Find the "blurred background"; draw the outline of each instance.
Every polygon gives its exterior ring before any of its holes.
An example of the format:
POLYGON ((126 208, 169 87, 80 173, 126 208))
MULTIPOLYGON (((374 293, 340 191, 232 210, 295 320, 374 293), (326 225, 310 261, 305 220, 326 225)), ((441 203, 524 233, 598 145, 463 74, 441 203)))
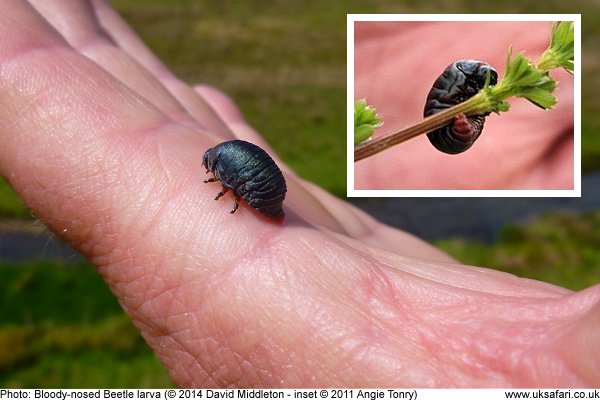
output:
MULTIPOLYGON (((349 0, 330 1, 198 0, 117 0, 111 2, 151 48, 186 82, 214 85, 231 95, 254 127, 265 136, 282 158, 302 176, 340 197, 346 196, 346 13, 582 13, 583 77, 582 127, 583 199, 353 199, 354 203, 381 220, 427 239, 464 263, 494 268, 579 290, 600 281, 600 128, 599 95, 600 54, 592 50, 600 47, 600 0, 532 0, 483 2, 476 0, 417 1, 349 0)), ((124 314, 94 268, 45 229, 4 182, 0 179, 0 387, 173 387, 167 373, 124 314)))

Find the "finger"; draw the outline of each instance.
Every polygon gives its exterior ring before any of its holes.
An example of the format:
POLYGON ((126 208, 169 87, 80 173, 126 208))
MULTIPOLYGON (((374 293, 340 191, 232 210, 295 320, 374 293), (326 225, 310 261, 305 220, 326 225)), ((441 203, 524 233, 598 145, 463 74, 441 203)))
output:
POLYGON ((211 107, 228 126, 234 134, 236 138, 248 141, 256 144, 274 154, 272 149, 263 137, 247 123, 242 113, 230 97, 219 90, 210 86, 204 85, 198 85, 194 87, 194 91, 208 103, 211 107))
POLYGON ((117 46, 113 40, 99 24, 94 10, 88 2, 61 0, 50 2, 39 0, 30 0, 31 4, 62 34, 69 44, 104 68, 122 82, 175 121, 186 126, 202 128, 212 130, 216 133, 228 131, 222 123, 216 124, 211 119, 195 120, 179 102, 149 70, 117 46))
POLYGON ((208 129, 218 133, 220 138, 227 139, 233 138, 232 134, 207 102, 196 94, 190 86, 176 77, 146 45, 114 9, 104 0, 92 0, 91 3, 100 24, 111 36, 121 49, 150 71, 178 101, 192 117, 203 124, 208 129))

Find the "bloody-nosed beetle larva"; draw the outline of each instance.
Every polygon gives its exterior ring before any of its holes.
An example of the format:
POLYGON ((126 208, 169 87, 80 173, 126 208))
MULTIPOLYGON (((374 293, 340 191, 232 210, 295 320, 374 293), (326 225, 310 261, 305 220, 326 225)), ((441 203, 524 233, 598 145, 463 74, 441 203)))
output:
MULTIPOLYGON (((498 76, 496 70, 488 64, 480 60, 463 59, 450 64, 436 80, 428 95, 424 110, 424 117, 431 116, 466 100, 472 97, 485 86, 486 80, 489 74, 489 85, 496 85, 498 76)), ((438 150, 448 154, 456 154, 461 153, 469 149, 481 134, 486 116, 490 113, 480 115, 466 116, 462 114, 457 115, 451 123, 427 134, 430 141, 438 150)))
POLYGON ((285 180, 281 171, 270 156, 261 148, 251 143, 241 140, 233 140, 221 143, 214 147, 209 149, 204 153, 202 163, 208 172, 212 172, 214 176, 203 182, 214 182, 219 181, 222 185, 222 189, 214 199, 217 200, 230 190, 234 196, 234 205, 231 214, 237 210, 240 197, 250 206, 269 218, 280 219, 284 217, 282 205, 287 189, 285 180))

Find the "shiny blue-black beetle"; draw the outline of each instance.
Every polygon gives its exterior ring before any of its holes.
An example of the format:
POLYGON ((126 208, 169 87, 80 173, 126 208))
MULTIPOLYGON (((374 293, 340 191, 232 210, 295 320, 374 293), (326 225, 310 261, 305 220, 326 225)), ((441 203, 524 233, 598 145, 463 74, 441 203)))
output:
MULTIPOLYGON (((466 100, 473 96, 484 87, 489 75, 489 85, 496 85, 498 76, 495 69, 483 61, 468 59, 463 59, 450 64, 436 80, 428 95, 424 110, 424 117, 431 116, 466 100)), ((483 129, 485 118, 489 113, 481 115, 466 116, 460 113, 450 124, 426 134, 430 141, 438 150, 448 154, 459 154, 470 148, 480 135, 483 129)))
POLYGON ((204 153, 202 163, 208 173, 212 172, 214 177, 204 181, 205 183, 219 181, 222 185, 222 189, 214 199, 217 200, 230 190, 234 196, 234 206, 230 213, 235 212, 238 208, 238 202, 241 197, 250 206, 269 218, 282 219, 284 215, 282 206, 287 190, 285 179, 281 171, 270 156, 261 148, 251 143, 241 140, 233 140, 221 143, 214 147, 209 149, 204 153))

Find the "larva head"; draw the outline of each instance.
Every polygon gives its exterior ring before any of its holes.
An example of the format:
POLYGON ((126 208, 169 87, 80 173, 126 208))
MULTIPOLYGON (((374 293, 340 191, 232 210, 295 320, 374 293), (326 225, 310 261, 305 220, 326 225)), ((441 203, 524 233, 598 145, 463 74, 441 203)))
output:
POLYGON ((472 88, 478 91, 484 87, 488 75, 489 73, 489 85, 494 85, 497 83, 498 75, 496 70, 490 65, 482 61, 469 59, 455 61, 456 68, 464 74, 467 81, 472 88))
POLYGON ((215 170, 214 169, 214 148, 210 148, 204 152, 203 158, 202 165, 206 168, 207 172, 215 170))

